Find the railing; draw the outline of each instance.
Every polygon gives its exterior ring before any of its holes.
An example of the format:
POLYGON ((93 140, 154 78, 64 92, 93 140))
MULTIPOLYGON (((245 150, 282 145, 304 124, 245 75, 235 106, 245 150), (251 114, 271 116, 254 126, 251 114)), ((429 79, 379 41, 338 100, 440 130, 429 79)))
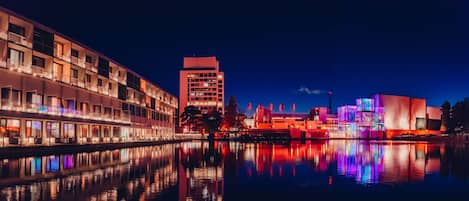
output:
POLYGON ((110 73, 109 76, 110 79, 114 81, 118 81, 118 76, 114 73, 110 73))
POLYGON ((95 86, 90 82, 85 82, 84 84, 85 88, 92 91, 97 92, 97 87, 95 86))
POLYGON ((28 41, 27 40, 25 37, 12 32, 9 32, 8 35, 8 40, 9 40, 18 44, 20 44, 24 46, 31 47, 32 45, 32 43, 28 41))
POLYGON ((81 58, 76 58, 78 57, 71 56, 71 60, 72 64, 73 64, 77 65, 81 67, 85 67, 85 60, 81 58))
POLYGON ((26 103, 23 105, 19 103, 14 103, 8 99, 2 99, 0 102, 1 103, 0 108, 3 110, 34 113, 44 114, 74 118, 78 118, 96 120, 112 122, 125 123, 131 122, 129 116, 122 114, 118 117, 114 117, 113 115, 109 114, 95 113, 91 112, 89 113, 85 113, 79 110, 76 110, 72 108, 65 108, 54 106, 45 106, 40 104, 30 103, 26 103))
POLYGON ((57 54, 59 53, 54 50, 54 56, 57 58, 59 58, 65 61, 70 62, 70 56, 66 56, 62 54, 57 54))
POLYGON ((31 74, 32 72, 31 66, 28 66, 24 64, 24 62, 20 64, 12 62, 14 61, 8 58, 7 61, 7 67, 11 70, 31 74))
POLYGON ((90 63, 87 63, 86 61, 85 66, 86 69, 96 73, 98 72, 97 68, 94 64, 90 63))
POLYGON ((107 95, 109 94, 109 89, 107 87, 101 86, 99 87, 98 88, 98 92, 102 94, 107 95))

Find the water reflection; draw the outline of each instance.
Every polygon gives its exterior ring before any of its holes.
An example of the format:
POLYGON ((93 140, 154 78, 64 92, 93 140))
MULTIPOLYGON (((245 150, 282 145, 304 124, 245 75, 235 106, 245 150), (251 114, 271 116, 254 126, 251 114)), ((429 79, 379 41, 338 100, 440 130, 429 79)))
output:
POLYGON ((367 189, 367 186, 416 184, 417 188, 444 191, 456 190, 467 191, 468 187, 469 149, 464 146, 450 146, 445 144, 421 142, 399 142, 330 140, 324 141, 289 142, 281 144, 259 143, 217 142, 213 144, 198 141, 178 144, 124 149, 99 152, 3 159, 0 160, 0 200, 172 200, 221 200, 242 198, 243 194, 257 191, 271 193, 309 192, 346 189, 351 187, 367 189))

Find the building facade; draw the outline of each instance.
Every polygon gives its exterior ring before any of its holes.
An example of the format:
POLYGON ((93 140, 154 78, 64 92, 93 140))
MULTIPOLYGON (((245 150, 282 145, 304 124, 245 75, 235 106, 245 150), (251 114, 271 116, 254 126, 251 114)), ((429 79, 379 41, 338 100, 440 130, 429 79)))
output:
POLYGON ((174 120, 177 107, 177 98, 150 82, 131 70, 111 59, 45 26, 18 15, 8 10, 0 8, 0 72, 2 76, 0 80, 0 146, 23 145, 49 145, 69 143, 99 143, 170 139, 174 136, 174 120))
POLYGON ((339 136, 355 138, 390 138, 406 134, 418 135, 433 134, 440 134, 441 122, 441 112, 440 108, 427 106, 425 99, 402 96, 378 94, 370 98, 360 98, 356 100, 356 105, 347 105, 338 108, 338 116, 339 136))
POLYGON ((191 105, 196 107, 204 113, 214 110, 216 110, 224 114, 224 73, 219 70, 219 63, 215 56, 209 57, 184 57, 183 68, 180 72, 180 84, 179 103, 180 113, 182 113, 185 107, 191 105))

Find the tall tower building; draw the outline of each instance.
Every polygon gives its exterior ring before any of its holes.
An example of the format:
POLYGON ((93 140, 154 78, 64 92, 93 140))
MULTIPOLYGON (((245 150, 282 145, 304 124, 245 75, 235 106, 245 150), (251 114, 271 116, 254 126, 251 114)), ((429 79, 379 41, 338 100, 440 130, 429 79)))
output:
POLYGON ((181 114, 183 112, 185 107, 189 105, 195 106, 204 113, 206 113, 212 110, 217 110, 224 114, 224 73, 219 70, 219 63, 215 56, 211 56, 209 57, 184 57, 183 68, 180 72, 180 103, 179 105, 181 114))

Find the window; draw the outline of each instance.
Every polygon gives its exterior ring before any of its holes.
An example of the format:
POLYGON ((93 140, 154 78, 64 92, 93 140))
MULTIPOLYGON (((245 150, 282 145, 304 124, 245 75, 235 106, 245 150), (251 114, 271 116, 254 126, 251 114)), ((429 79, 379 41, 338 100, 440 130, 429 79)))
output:
MULTIPOLYGON (((20 120, 16 119, 0 119, 0 133, 2 137, 7 137, 16 138, 20 137, 20 120)), ((18 143, 14 143, 12 144, 16 144, 18 143)))
POLYGON ((9 88, 2 88, 1 91, 1 104, 4 105, 9 103, 11 89, 9 88))
POLYGON ((64 124, 63 131, 64 129, 64 138, 75 138, 75 124, 64 124))
POLYGON ((46 131, 47 137, 52 138, 60 138, 60 126, 58 122, 46 122, 46 131))
POLYGON ((71 99, 67 100, 66 101, 66 108, 71 111, 75 111, 76 106, 75 105, 75 100, 71 99))
POLYGON ((105 107, 104 110, 104 114, 107 116, 111 116, 112 114, 112 108, 108 107, 105 107))
POLYGON ((121 71, 118 71, 118 77, 121 77, 121 71))
POLYGON ((12 89, 11 93, 12 95, 11 100, 12 104, 16 106, 20 106, 22 103, 22 95, 21 90, 12 89))
POLYGON ((97 82, 97 84, 100 88, 103 84, 102 79, 98 79, 97 82))
POLYGON ((78 50, 72 49, 71 50, 71 56, 78 58, 79 54, 78 50))
POLYGON ((86 74, 85 78, 86 82, 89 82, 87 83, 91 82, 91 75, 90 74, 86 74))
POLYGON ((41 133, 42 129, 42 122, 40 121, 35 121, 27 120, 26 123, 26 137, 30 137, 39 138, 43 135, 41 133))
POLYGON ((88 55, 86 55, 85 59, 87 63, 93 63, 93 61, 92 56, 88 55))
POLYGON ((87 103, 82 102, 80 105, 80 109, 83 114, 88 114, 89 110, 89 104, 87 103))
POLYGON ((10 48, 9 49, 8 53, 9 63, 17 66, 22 65, 23 65, 24 61, 24 52, 14 49, 10 48))
POLYGON ((114 117, 115 119, 119 119, 120 117, 120 110, 114 110, 114 117))
POLYGON ((93 105, 93 112, 97 114, 101 114, 101 106, 99 105, 93 105))
POLYGON ((72 78, 78 79, 78 70, 76 69, 71 69, 72 78))
POLYGON ((109 83, 108 85, 108 89, 111 90, 112 90, 112 83, 109 83))
POLYGON ((56 42, 55 41, 54 47, 55 51, 55 55, 58 56, 63 56, 64 54, 64 47, 62 43, 56 42))
POLYGON ((47 31, 41 29, 37 27, 34 27, 33 36, 33 49, 37 51, 41 52, 50 56, 53 56, 54 48, 54 35, 51 33, 47 31))
POLYGON ((25 35, 25 28, 21 26, 11 23, 9 23, 9 31, 16 34, 20 35, 24 37, 25 35))
POLYGON ((28 107, 33 106, 42 106, 42 95, 37 94, 34 92, 26 92, 26 103, 28 107))
POLYGON ((32 65, 38 67, 44 68, 45 66, 45 59, 40 57, 34 56, 32 56, 32 65))

